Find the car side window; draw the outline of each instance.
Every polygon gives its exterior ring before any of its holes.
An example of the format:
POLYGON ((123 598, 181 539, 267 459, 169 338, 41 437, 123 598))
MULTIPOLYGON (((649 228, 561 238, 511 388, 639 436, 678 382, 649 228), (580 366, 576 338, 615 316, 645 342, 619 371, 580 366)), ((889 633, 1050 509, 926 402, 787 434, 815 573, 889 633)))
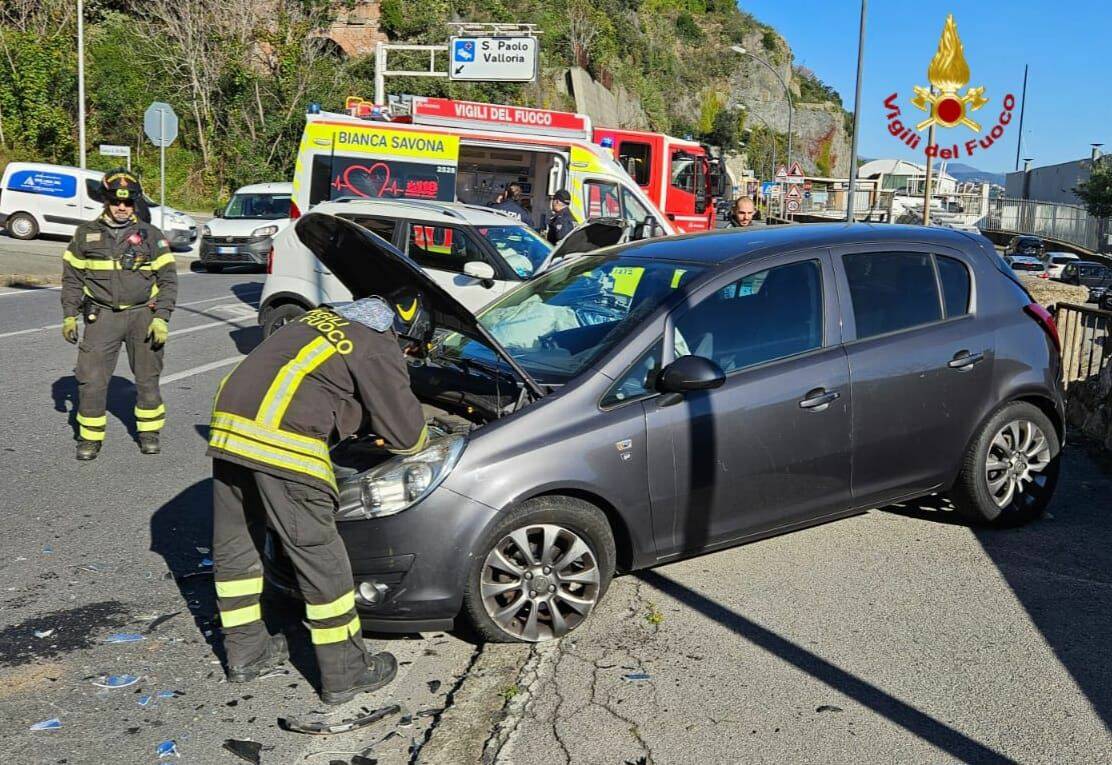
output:
POLYGON ((944 256, 935 256, 940 280, 942 287, 946 318, 950 318, 967 314, 969 310, 971 286, 970 274, 964 263, 957 259, 944 256))
POLYGON ((601 407, 608 408, 645 398, 656 393, 655 388, 656 378, 662 368, 663 338, 657 342, 641 357, 614 383, 600 402, 601 407))
POLYGON ((389 242, 393 241, 395 222, 393 219, 355 215, 341 215, 340 217, 351 221, 369 230, 389 242))
POLYGON ((818 261, 806 260, 772 268, 746 276, 718 290, 695 306, 675 322, 675 356, 696 355, 712 359, 727 373, 758 364, 802 353, 822 346, 823 330, 823 306, 821 268, 818 261))
POLYGON ((906 252, 886 253, 849 253, 842 258, 850 291, 858 339, 863 339, 938 321, 943 317, 931 254, 906 252))
POLYGON ((410 226, 407 253, 415 262, 422 266, 455 273, 463 273, 465 264, 470 261, 486 261, 482 251, 464 231, 451 227, 437 226, 414 222, 410 226))

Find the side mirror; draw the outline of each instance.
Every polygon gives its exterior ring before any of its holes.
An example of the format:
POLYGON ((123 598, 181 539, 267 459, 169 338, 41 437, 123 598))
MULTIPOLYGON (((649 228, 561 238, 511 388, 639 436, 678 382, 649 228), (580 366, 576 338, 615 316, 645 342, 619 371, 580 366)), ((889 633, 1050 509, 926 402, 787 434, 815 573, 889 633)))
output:
POLYGON ((214 209, 213 216, 215 218, 221 218, 224 208, 219 207, 214 209))
POLYGON ((684 393, 690 391, 714 389, 724 384, 726 378, 725 373, 717 363, 705 357, 690 355, 679 357, 660 372, 656 386, 659 391, 665 393, 684 393))
POLYGON ((464 264, 464 274, 483 283, 483 286, 488 288, 493 287, 494 283, 495 272, 492 266, 488 263, 480 261, 470 261, 464 264))

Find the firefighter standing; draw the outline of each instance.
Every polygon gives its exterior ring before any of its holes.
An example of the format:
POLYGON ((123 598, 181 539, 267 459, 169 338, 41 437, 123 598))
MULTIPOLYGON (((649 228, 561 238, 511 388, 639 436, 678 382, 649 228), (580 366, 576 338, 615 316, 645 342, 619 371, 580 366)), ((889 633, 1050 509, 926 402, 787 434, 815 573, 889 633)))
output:
POLYGON ((420 404, 410 389, 407 367, 392 327, 396 314, 384 300, 373 296, 333 310, 321 307, 280 328, 247 356, 220 385, 213 408, 208 455, 213 456, 215 585, 231 682, 245 682, 281 663, 289 656, 283 635, 269 636, 261 619, 260 597, 263 587, 261 552, 267 527, 274 531, 293 566, 305 603, 309 630, 321 671, 321 700, 332 705, 388 684, 396 674, 396 661, 390 653, 367 654, 356 609, 350 560, 332 517, 339 497, 329 453, 330 441, 356 433, 364 423, 396 454, 412 454, 426 447, 427 433, 420 404))
POLYGON ((121 343, 126 346, 137 389, 137 399, 134 410, 141 453, 156 454, 160 452, 159 433, 166 419, 158 381, 163 367, 163 347, 168 337, 168 322, 176 301, 177 283, 175 260, 161 231, 135 217, 135 206, 142 193, 138 179, 126 171, 114 171, 104 177, 102 192, 105 208, 101 216, 78 227, 64 255, 61 300, 64 315, 62 334, 69 343, 80 343, 76 371, 78 386, 78 442, 76 452, 77 460, 93 460, 97 455, 105 438, 107 386, 114 371, 121 343), (79 338, 78 315, 83 315, 85 326, 84 336, 79 338))

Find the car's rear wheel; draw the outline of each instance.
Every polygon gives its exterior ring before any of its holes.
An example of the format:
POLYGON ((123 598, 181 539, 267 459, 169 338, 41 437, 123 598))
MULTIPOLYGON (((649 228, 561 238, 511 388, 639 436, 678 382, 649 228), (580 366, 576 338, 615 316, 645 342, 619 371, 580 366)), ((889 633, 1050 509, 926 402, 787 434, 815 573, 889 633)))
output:
POLYGON ((268 337, 281 327, 305 313, 305 309, 300 305, 291 303, 287 303, 275 307, 271 309, 263 324, 263 336, 268 337))
POLYGON ((205 270, 209 273, 221 273, 223 270, 223 266, 218 264, 209 264, 207 262, 204 266, 205 270))
POLYGON ((39 232, 39 227, 34 217, 27 213, 17 212, 8 217, 5 223, 5 227, 10 236, 16 239, 23 240, 30 240, 35 238, 39 232))
POLYGON ((597 507, 573 498, 550 496, 532 499, 510 513, 486 534, 475 552, 464 595, 464 609, 479 635, 491 642, 537 642, 560 638, 582 625, 606 592, 614 570, 615 544, 607 518, 597 507))
POLYGON ((951 497, 958 511, 974 522, 999 526, 1019 525, 1038 518, 1050 502, 1057 484, 1060 468, 1060 445, 1056 430, 1049 419, 1040 409, 1026 402, 1012 402, 999 409, 983 426, 967 452, 951 497))

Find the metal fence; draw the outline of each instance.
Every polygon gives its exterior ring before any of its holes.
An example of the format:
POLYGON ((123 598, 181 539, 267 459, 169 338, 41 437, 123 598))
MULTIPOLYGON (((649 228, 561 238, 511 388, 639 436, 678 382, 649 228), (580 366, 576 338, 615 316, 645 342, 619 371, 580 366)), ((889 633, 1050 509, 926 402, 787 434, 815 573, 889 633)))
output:
POLYGON ((1101 250, 1099 238, 1101 231, 1100 221, 1089 214, 1084 207, 1067 204, 1003 198, 989 199, 988 210, 978 223, 978 227, 983 230, 1012 232, 1029 234, 1056 240, 1097 252, 1101 250))
POLYGON ((1062 349, 1063 383, 1066 388, 1072 383, 1088 380, 1099 375, 1112 358, 1112 312, 1094 309, 1074 304, 1058 303, 1055 312, 1055 321, 1059 331, 1062 349))

